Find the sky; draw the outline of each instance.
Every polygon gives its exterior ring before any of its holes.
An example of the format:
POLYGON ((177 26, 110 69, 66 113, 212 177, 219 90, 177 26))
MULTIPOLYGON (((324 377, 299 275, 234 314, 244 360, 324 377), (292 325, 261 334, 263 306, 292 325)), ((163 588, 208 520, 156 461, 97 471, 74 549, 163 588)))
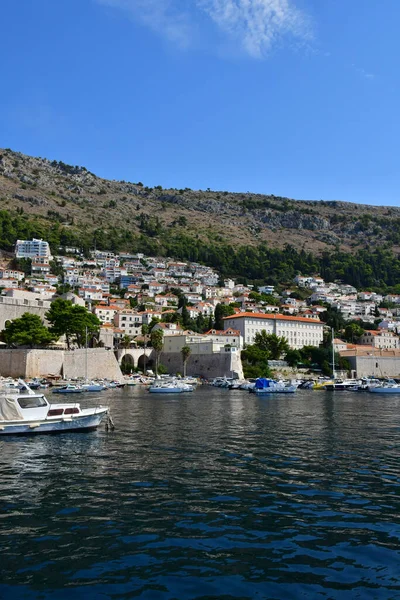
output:
POLYGON ((382 205, 399 205, 400 193, 399 143, 400 137, 399 0, 1 0, 0 147, 83 166, 102 177, 143 183, 149 186, 269 193, 300 199, 339 200, 382 205))

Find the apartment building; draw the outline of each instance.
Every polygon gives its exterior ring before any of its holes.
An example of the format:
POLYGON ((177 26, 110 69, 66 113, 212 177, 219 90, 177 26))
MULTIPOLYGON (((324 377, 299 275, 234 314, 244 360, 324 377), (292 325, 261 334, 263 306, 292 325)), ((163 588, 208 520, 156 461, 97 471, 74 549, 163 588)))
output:
POLYGON ((28 258, 33 259, 37 257, 47 258, 49 260, 52 258, 48 242, 44 241, 41 239, 35 239, 31 240, 17 240, 16 244, 15 253, 17 258, 28 258))
POLYGON ((137 312, 132 309, 123 309, 116 313, 114 319, 114 325, 123 332, 123 335, 127 335, 133 337, 137 336, 141 334, 143 321, 142 313, 137 312))

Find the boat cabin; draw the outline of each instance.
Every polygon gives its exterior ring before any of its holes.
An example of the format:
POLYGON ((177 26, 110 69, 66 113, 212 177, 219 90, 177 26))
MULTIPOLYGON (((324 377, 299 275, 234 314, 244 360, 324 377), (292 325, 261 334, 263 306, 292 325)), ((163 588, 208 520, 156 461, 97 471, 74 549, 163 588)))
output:
POLYGON ((42 420, 52 418, 68 417, 81 413, 80 404, 50 404, 44 395, 33 394, 20 395, 8 394, 0 397, 0 421, 25 421, 42 420))

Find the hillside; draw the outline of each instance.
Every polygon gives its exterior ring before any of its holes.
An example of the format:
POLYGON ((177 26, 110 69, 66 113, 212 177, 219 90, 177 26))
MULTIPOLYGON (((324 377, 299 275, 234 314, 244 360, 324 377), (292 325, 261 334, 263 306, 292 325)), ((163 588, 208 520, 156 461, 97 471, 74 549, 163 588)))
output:
POLYGON ((319 254, 325 250, 351 252, 364 248, 384 247, 398 250, 400 245, 400 209, 396 207, 376 207, 336 201, 318 201, 296 200, 268 195, 222 191, 196 191, 145 187, 141 182, 109 181, 96 176, 85 168, 28 156, 6 149, 0 151, 0 210, 16 211, 20 215, 32 215, 44 223, 62 224, 77 233, 100 230, 105 238, 113 230, 128 231, 132 236, 142 234, 156 239, 162 232, 166 235, 186 234, 203 242, 231 244, 235 246, 257 246, 265 241, 270 248, 284 248, 288 243, 298 250, 319 254))

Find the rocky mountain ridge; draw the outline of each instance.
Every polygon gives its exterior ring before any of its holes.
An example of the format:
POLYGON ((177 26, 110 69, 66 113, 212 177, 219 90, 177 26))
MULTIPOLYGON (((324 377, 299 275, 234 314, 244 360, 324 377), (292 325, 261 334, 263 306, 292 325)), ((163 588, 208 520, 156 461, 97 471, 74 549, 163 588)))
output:
POLYGON ((297 200, 271 195, 205 190, 149 188, 141 182, 111 181, 96 176, 84 167, 68 165, 60 161, 31 157, 8 149, 0 150, 0 208, 39 217, 43 219, 58 222, 78 230, 101 228, 105 231, 112 226, 138 233, 143 232, 143 223, 147 223, 147 232, 156 236, 160 228, 181 231, 205 240, 218 240, 241 245, 254 245, 265 242, 272 247, 280 248, 289 243, 299 250, 304 249, 313 253, 340 248, 346 251, 384 246, 398 250, 400 245, 400 208, 362 205, 338 201, 317 201, 297 200))

